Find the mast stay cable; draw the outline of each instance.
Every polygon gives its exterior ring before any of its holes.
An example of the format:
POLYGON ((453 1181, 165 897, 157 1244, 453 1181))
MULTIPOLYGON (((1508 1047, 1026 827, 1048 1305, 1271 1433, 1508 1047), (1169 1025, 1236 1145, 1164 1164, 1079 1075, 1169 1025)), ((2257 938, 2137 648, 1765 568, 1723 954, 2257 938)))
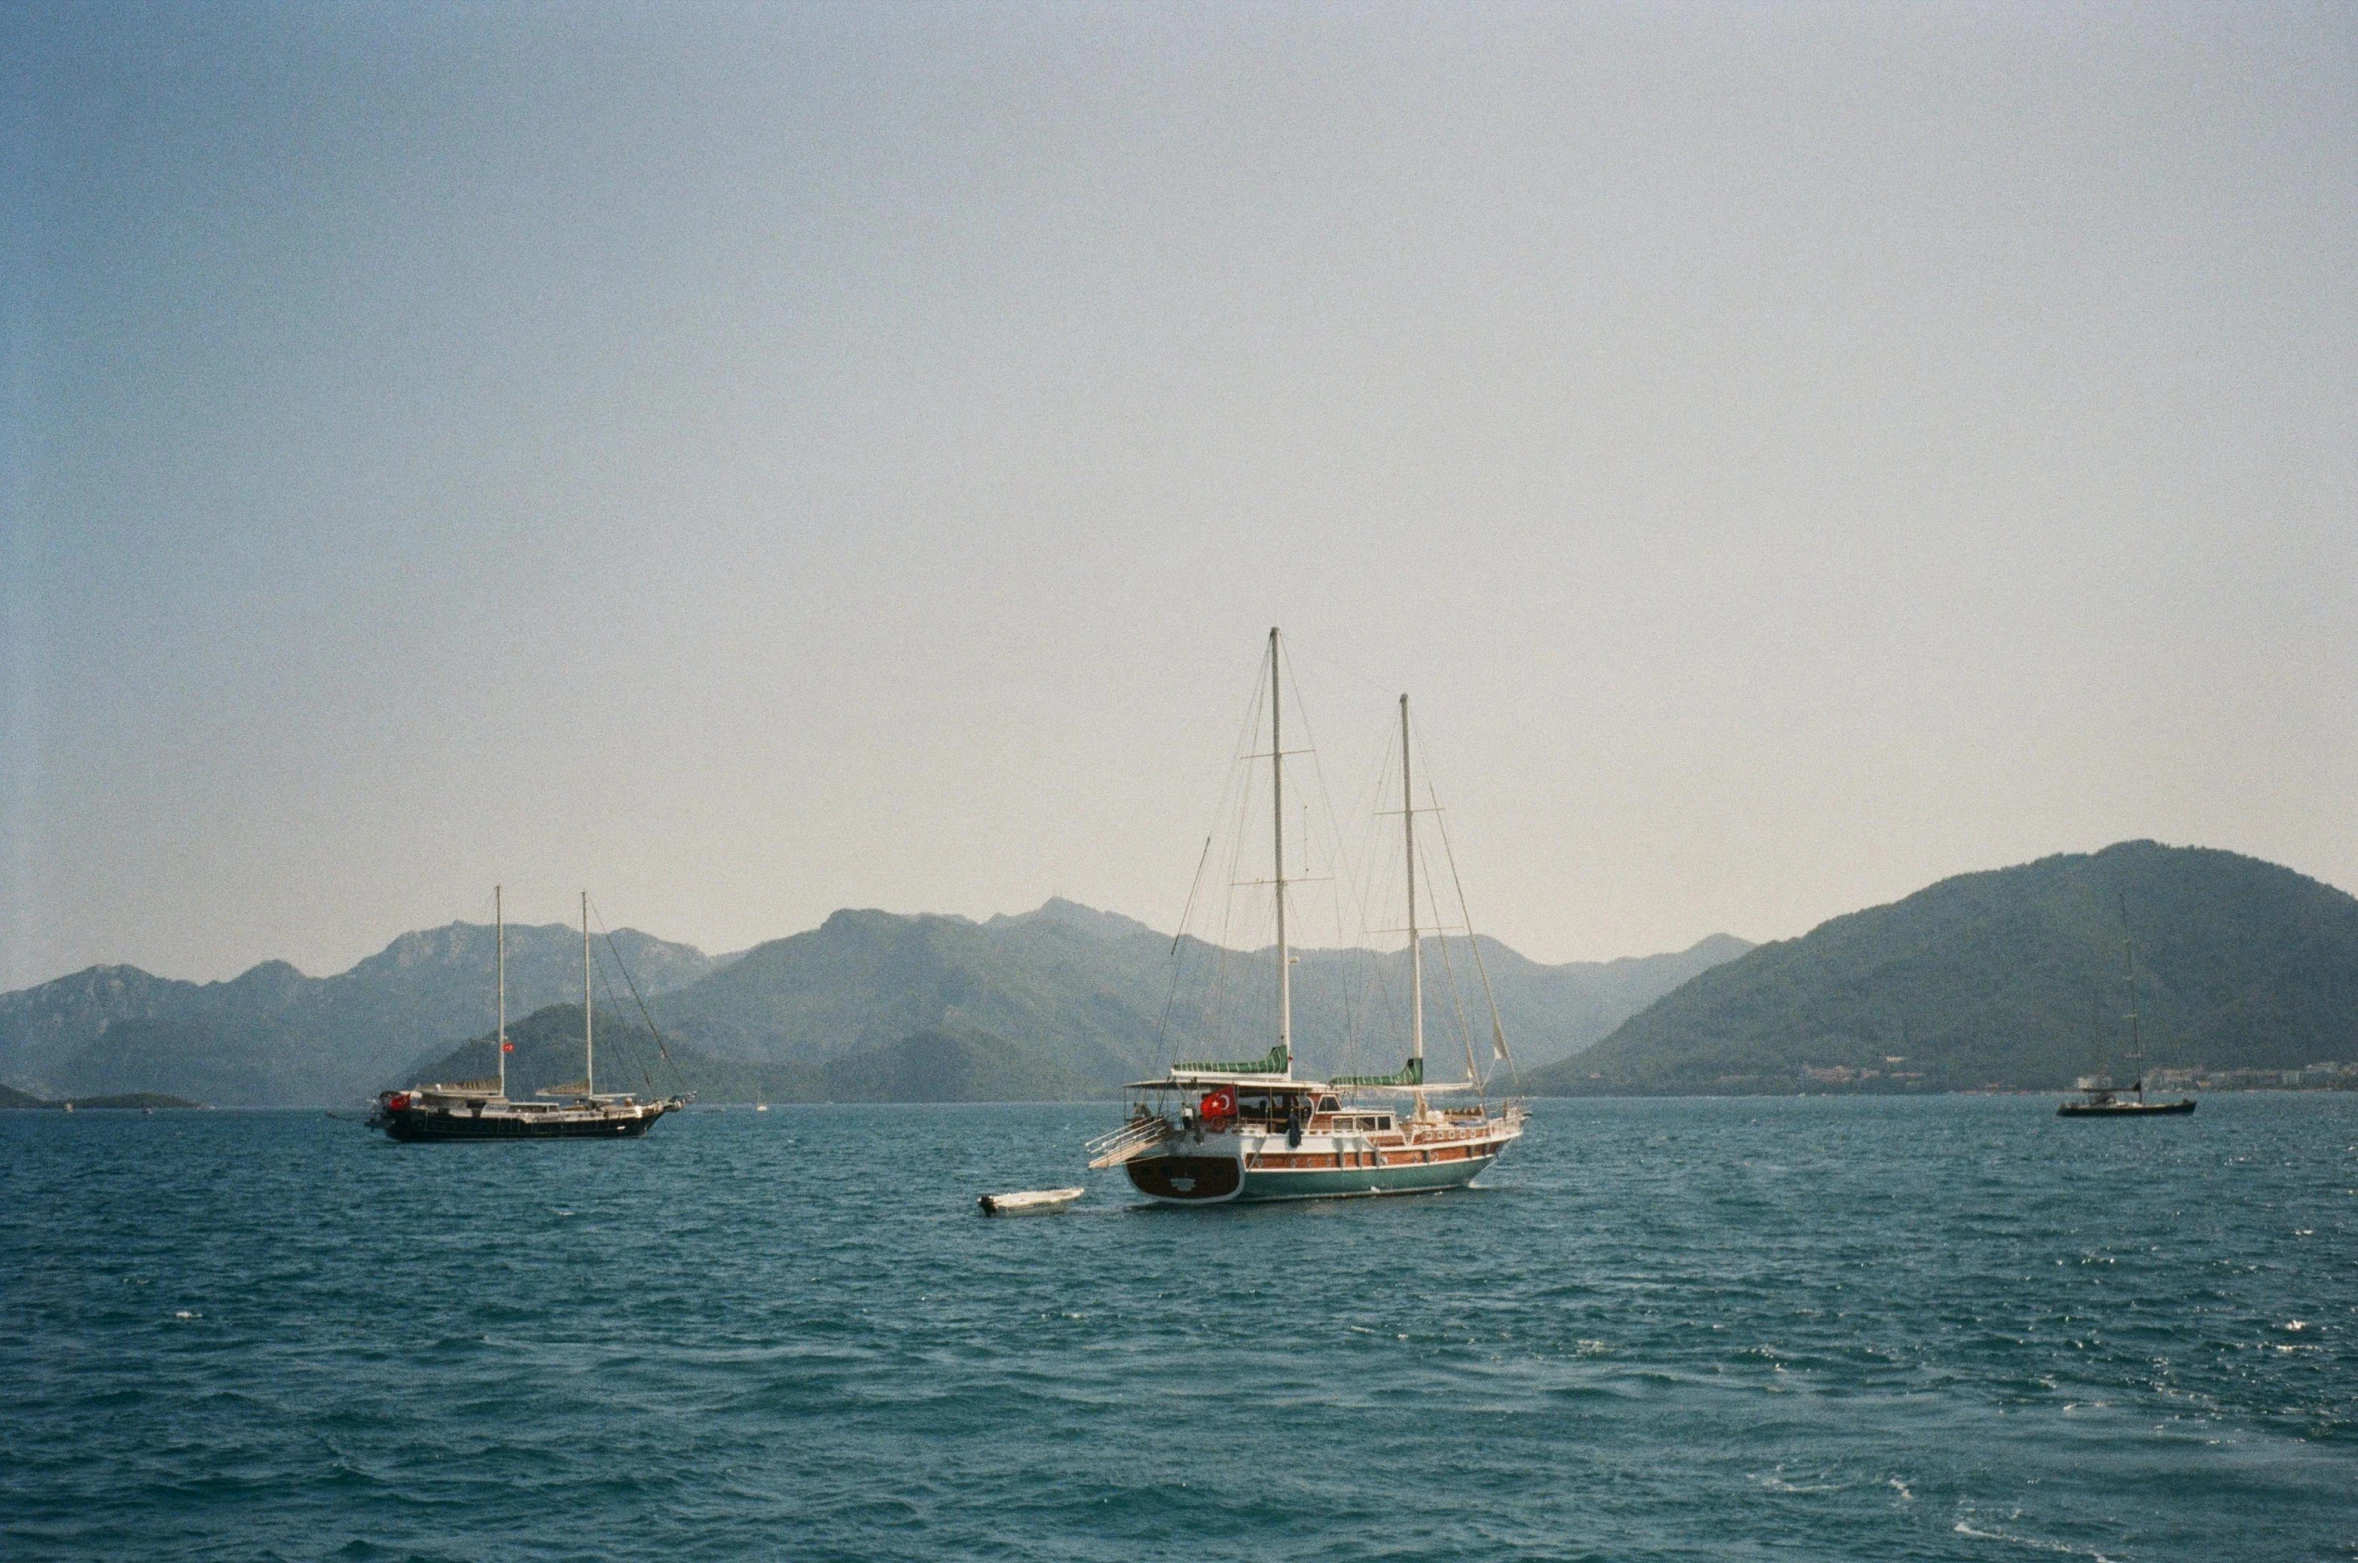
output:
MULTIPOLYGON (((592 910, 616 966, 620 970, 661 1057, 673 1073, 677 1087, 685 1094, 691 1094, 685 1073, 673 1058, 627 963, 622 956, 613 934, 604 922, 602 912, 592 901, 592 910)), ((643 1070, 642 1078, 650 1091, 654 1091, 650 1074, 643 1070)), ((613 996, 611 982, 605 978, 601 967, 600 976, 606 983, 609 996, 613 996)))

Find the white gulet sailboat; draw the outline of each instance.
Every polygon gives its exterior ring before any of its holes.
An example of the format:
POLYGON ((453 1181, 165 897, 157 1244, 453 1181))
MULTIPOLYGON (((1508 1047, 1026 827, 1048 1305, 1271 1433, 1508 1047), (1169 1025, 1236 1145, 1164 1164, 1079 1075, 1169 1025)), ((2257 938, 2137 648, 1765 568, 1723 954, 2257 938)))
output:
MULTIPOLYGON (((1266 1057, 1234 1063, 1175 1063, 1161 1079, 1134 1082, 1132 1115, 1121 1127, 1089 1143, 1092 1169, 1122 1167, 1137 1190, 1160 1202, 1189 1205, 1422 1193, 1465 1187, 1523 1133, 1524 1113, 1511 1101, 1494 1113, 1482 1099, 1469 1047, 1468 1078, 1447 1083, 1426 1080, 1422 935, 1418 929, 1415 831, 1416 807, 1409 750, 1408 698, 1400 696, 1402 813, 1407 874, 1410 1057, 1395 1074, 1317 1081, 1294 1078, 1292 964, 1287 932, 1287 889, 1279 631, 1273 627, 1269 639, 1273 873, 1277 985, 1277 1036, 1266 1057), (1435 1107, 1432 1096, 1475 1092, 1474 1105, 1435 1107)), ((1504 1034, 1491 1006, 1496 1056, 1505 1058, 1504 1034)))
POLYGON ((596 1093, 594 1086, 594 1021, 588 895, 582 894, 583 1007, 584 1078, 579 1082, 543 1089, 533 1101, 507 1098, 507 1056, 512 1049, 505 1032, 505 959, 503 891, 495 886, 498 1016, 495 1040, 498 1074, 492 1079, 422 1085, 382 1092, 367 1122, 397 1141, 432 1141, 628 1137, 642 1135, 664 1114, 683 1109, 690 1097, 645 1100, 631 1093, 596 1093))

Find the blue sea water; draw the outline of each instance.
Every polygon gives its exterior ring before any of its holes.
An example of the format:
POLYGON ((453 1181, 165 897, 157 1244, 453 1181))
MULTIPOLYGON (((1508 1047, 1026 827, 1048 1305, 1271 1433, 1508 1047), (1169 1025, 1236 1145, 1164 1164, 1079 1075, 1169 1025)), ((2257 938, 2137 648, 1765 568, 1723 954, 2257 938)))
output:
POLYGON ((1067 1215, 995 1222, 975 1215, 978 1192, 1076 1182, 1079 1140, 1113 1120, 1096 1107, 805 1107, 689 1113, 630 1143, 399 1147, 320 1113, 0 1113, 0 1553, 10 1558, 1366 1559, 2293 1559, 2358 1557, 2358 1095, 2218 1096, 2189 1120, 2073 1123, 2036 1098, 1550 1102, 1484 1188, 1442 1197, 1206 1211, 1142 1210, 1109 1174, 1067 1215))

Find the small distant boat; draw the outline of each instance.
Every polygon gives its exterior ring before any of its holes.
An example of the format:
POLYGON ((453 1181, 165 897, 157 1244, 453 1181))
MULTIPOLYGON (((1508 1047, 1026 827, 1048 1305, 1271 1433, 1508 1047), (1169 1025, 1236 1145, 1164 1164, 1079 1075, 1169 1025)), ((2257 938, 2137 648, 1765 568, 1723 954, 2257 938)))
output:
POLYGON ((2145 1057, 2143 1052, 2136 1000, 2133 938, 2129 935, 2124 897, 2122 908, 2124 943, 2124 980, 2128 1000, 2125 1020, 2129 1038, 2128 1060, 2134 1077, 2130 1085, 2116 1088, 2107 1072, 2080 1078, 2076 1083, 2082 1099, 2058 1104, 2058 1117, 2128 1117, 2193 1114, 2198 1104, 2191 1096, 2172 1102, 2146 1102, 2144 1094, 2145 1057))
POLYGON ((582 896, 585 1077, 580 1081, 539 1091, 540 1100, 515 1101, 506 1096, 506 1057, 512 1046, 505 1037, 504 905, 495 886, 498 960, 498 1021, 495 1039, 499 1069, 496 1079, 424 1085, 381 1094, 367 1121, 398 1142, 564 1138, 613 1138, 642 1136, 662 1115, 684 1109, 691 1098, 675 1097, 644 1101, 631 1093, 597 1093, 594 1088, 594 1035, 587 894, 582 896))
POLYGON ((2185 1098, 2172 1102, 2145 1102, 2140 1093, 2136 1100, 2122 1100, 2111 1090, 2090 1092, 2085 1099, 2060 1103, 2057 1114, 2066 1117, 2099 1116, 2181 1115, 2194 1113, 2198 1104, 2194 1098, 2185 1098))
POLYGON ((1065 1209, 1081 1198, 1085 1192, 1085 1187, 1076 1186, 1067 1188, 982 1195, 978 1201, 981 1213, 987 1216, 1009 1216, 1053 1213, 1065 1209))

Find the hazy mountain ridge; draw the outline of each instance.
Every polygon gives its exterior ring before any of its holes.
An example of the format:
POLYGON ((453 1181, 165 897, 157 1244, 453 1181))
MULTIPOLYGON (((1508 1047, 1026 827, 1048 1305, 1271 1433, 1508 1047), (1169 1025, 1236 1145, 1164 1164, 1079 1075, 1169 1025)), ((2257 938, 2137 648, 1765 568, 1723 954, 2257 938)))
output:
MULTIPOLYGON (((1225 951, 1190 937, 1175 940, 1127 918, 1053 899, 1035 912, 987 920, 842 910, 817 929, 757 947, 726 971, 668 995, 653 1007, 661 1025, 707 1053, 752 1061, 817 1063, 936 1029, 1013 1039, 1084 1079, 1105 1084, 1185 1058, 1258 1057, 1275 1037, 1275 950, 1225 951), (1224 966, 1226 1006, 1212 1004, 1196 984, 1173 982, 1174 961, 1185 967, 1224 966)), ((1602 963, 1543 966, 1486 937, 1482 947, 1511 1043, 1527 1063, 1560 1058, 1599 1038, 1645 1003, 1749 944, 1718 934, 1683 952, 1602 963)), ((1295 980, 1295 1045, 1305 1071, 1396 1065, 1406 1000, 1405 953, 1315 949, 1301 952, 1295 980)), ((1427 1026, 1435 1053, 1456 1034, 1437 944, 1428 948, 1427 1026)), ((1460 998, 1472 1013, 1482 1001, 1460 943, 1460 998)), ((1487 1059, 1487 1020, 1474 1026, 1487 1059)))
MULTIPOLYGON (((0 996, 0 1079, 52 1096, 154 1088, 235 1105, 313 1104, 348 1099, 374 1090, 389 1069, 451 1039, 489 1029, 495 1015, 496 932, 489 925, 457 923, 404 934, 343 973, 314 979, 283 961, 265 961, 232 979, 202 984, 153 976, 130 966, 101 966, 0 996)), ((510 1013, 520 1014, 580 993, 580 935, 566 926, 513 924, 507 930, 510 1013)), ((706 975, 716 964, 700 951, 624 928, 612 935, 645 992, 652 992, 706 975)), ((599 935, 600 960, 612 962, 599 935)))
POLYGON ((1799 939, 1769 944, 1702 974, 1641 1012, 1584 1055, 1535 1074, 1533 1090, 1566 1093, 1796 1090, 1808 1084, 1803 1069, 1876 1071, 1866 1088, 2061 1088, 2101 1066, 2122 1041, 2122 898, 2136 940, 2141 1028, 2154 1066, 2281 1069, 2358 1056, 2358 898, 2289 869, 2229 852, 2141 841, 1943 880, 1898 902, 1833 919, 1799 939))
POLYGON ((1019 1038, 1085 1076, 1106 1081, 1145 1065, 1139 1035, 1161 997, 1158 988, 1169 940, 1140 924, 1089 922, 1063 914, 1053 902, 1041 912, 980 922, 928 914, 905 916, 869 910, 839 910, 818 928, 756 947, 725 971, 665 997, 655 1008, 659 1022, 707 1052, 756 1061, 817 1063, 940 1030, 1019 1038))
MULTIPOLYGON (((1274 951, 1234 952, 1163 934, 1129 918, 1054 898, 1033 911, 986 919, 845 909, 816 928, 720 960, 628 930, 615 935, 676 1054, 698 1058, 714 1092, 751 1094, 754 1082, 774 1080, 779 1098, 858 1099, 894 1080, 932 1079, 941 1090, 1062 1096, 1095 1091, 1182 1057, 1259 1055, 1274 1034, 1274 951), (1173 951, 1180 962, 1226 963, 1236 1004, 1219 1016, 1184 991, 1173 1003, 1173 951), (981 1082, 980 1059, 1000 1074, 996 1086, 981 1082)), ((176 983, 125 967, 96 968, 0 998, 0 1079, 50 1095, 153 1089, 241 1106, 334 1103, 414 1080, 451 1056, 455 1039, 487 1037, 492 1023, 492 931, 475 924, 405 934, 343 975, 314 979, 270 961, 224 984, 176 983)), ((1490 940, 1482 945, 1518 1059, 1538 1063, 1588 1045, 1654 997, 1746 944, 1722 934, 1676 954, 1548 967, 1490 940)), ((1398 1017, 1352 1009, 1345 990, 1374 969, 1404 1005, 1404 955, 1311 949, 1297 969, 1297 1042, 1306 1067, 1392 1066, 1398 1017), (1355 1028, 1369 1040, 1355 1057, 1342 1044, 1355 1028)), ((559 925, 509 927, 510 1015, 570 1003, 578 1026, 579 934, 559 925)), ((1450 1000, 1434 964, 1427 1022, 1440 1049, 1450 1000)), ((598 992, 601 1025, 610 1002, 635 1026, 636 1011, 617 982, 598 992)))

